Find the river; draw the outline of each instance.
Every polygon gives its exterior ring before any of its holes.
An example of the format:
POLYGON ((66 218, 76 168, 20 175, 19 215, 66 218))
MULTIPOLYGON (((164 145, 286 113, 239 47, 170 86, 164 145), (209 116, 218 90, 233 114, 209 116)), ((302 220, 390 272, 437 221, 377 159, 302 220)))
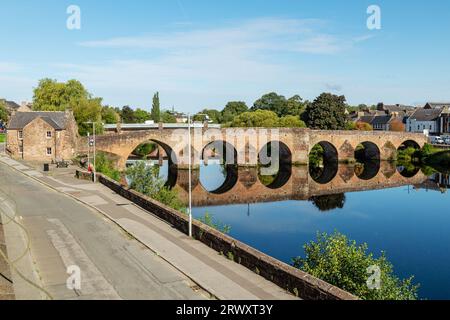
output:
MULTIPOLYGON (((269 255, 290 264, 293 257, 304 255, 303 246, 316 238, 318 232, 332 233, 338 231, 360 243, 367 243, 371 252, 378 256, 381 251, 385 251, 389 260, 393 263, 396 275, 404 279, 414 274, 416 283, 420 283, 419 297, 423 299, 450 299, 450 196, 446 189, 450 184, 448 175, 417 170, 407 171, 388 163, 379 164, 364 172, 351 166, 340 166, 332 170, 331 175, 323 174, 325 181, 311 174, 306 167, 294 167, 283 177, 274 177, 267 181, 258 174, 258 169, 254 168, 227 170, 219 164, 203 165, 193 176, 193 214, 197 219, 209 212, 216 220, 231 227, 231 236, 269 255)), ((176 188, 183 199, 187 198, 187 174, 178 172, 176 188)), ((161 176, 165 178, 169 176, 167 162, 161 168, 161 176)))

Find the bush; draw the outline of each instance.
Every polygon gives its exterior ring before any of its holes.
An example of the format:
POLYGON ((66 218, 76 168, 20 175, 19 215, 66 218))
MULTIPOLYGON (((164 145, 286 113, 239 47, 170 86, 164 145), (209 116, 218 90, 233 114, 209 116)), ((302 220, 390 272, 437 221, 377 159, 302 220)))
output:
POLYGON ((384 252, 379 259, 375 259, 371 253, 367 253, 368 248, 367 244, 357 245, 356 241, 351 241, 345 236, 336 232, 332 235, 322 234, 318 234, 317 241, 305 245, 306 258, 294 258, 293 263, 294 267, 298 268, 310 274, 357 296, 365 300, 416 300, 418 297, 418 286, 413 285, 413 277, 402 281, 393 274, 393 266, 387 259, 384 252), (370 275, 367 269, 375 265, 381 269, 381 288, 373 290, 369 289, 368 282, 370 275))
POLYGON ((114 162, 103 153, 97 153, 95 160, 96 160, 96 171, 105 175, 116 181, 120 181, 121 177, 120 171, 115 168, 114 162))
POLYGON ((176 210, 185 211, 185 206, 182 201, 178 197, 176 191, 172 190, 165 186, 165 181, 158 176, 158 167, 149 167, 143 162, 141 162, 129 168, 126 173, 130 181, 130 188, 176 210))
POLYGON ((215 220, 213 216, 208 213, 205 213, 204 217, 198 219, 198 220, 207 225, 225 234, 229 234, 231 231, 231 227, 222 223, 219 221, 215 220))

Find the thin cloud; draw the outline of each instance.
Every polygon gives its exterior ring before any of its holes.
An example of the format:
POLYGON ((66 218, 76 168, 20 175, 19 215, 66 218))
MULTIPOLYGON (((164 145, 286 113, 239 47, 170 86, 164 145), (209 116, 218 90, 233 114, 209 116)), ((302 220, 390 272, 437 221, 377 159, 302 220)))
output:
POLYGON ((169 51, 186 50, 201 50, 219 48, 239 48, 248 50, 267 51, 280 51, 315 54, 334 54, 347 47, 350 41, 319 31, 325 23, 319 20, 309 19, 302 20, 290 19, 259 19, 219 28, 201 29, 186 31, 171 32, 164 34, 154 34, 89 41, 80 43, 81 46, 94 48, 139 49, 149 49, 169 51))

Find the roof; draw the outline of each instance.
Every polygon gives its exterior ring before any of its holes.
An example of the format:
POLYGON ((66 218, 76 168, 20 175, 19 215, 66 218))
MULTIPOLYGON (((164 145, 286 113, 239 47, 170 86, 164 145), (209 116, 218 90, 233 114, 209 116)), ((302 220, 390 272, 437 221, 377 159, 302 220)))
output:
POLYGON ((390 112, 406 112, 415 109, 415 107, 413 106, 404 105, 400 104, 391 105, 387 105, 380 103, 377 107, 378 110, 382 110, 390 112))
POLYGON ((450 102, 428 102, 425 106, 425 107, 436 108, 446 108, 450 107, 450 102))
POLYGON ((67 124, 68 114, 64 112, 18 112, 11 116, 10 122, 7 129, 13 130, 17 130, 22 129, 37 118, 41 118, 45 121, 56 130, 61 130, 65 129, 67 124))
POLYGON ((384 116, 377 116, 373 119, 371 124, 374 125, 384 125, 389 124, 392 118, 392 116, 388 115, 384 116))
POLYGON ((2 99, 0 99, 0 101, 3 101, 6 105, 6 107, 10 112, 16 110, 21 106, 13 101, 10 101, 2 99))
POLYGON ((370 124, 371 124, 373 120, 376 117, 374 116, 363 116, 359 118, 358 121, 360 122, 364 122, 370 124))
POLYGON ((443 110, 442 108, 433 109, 429 109, 421 108, 419 109, 418 109, 411 115, 410 119, 413 119, 419 121, 433 121, 437 120, 440 116, 443 110))

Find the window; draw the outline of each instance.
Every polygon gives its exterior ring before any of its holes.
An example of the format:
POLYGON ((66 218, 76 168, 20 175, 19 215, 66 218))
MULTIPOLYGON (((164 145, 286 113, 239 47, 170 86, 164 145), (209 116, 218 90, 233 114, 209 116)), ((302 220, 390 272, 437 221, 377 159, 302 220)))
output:
POLYGON ((19 140, 23 140, 23 131, 18 131, 18 138, 19 140))
POLYGON ((46 136, 48 138, 52 138, 52 132, 51 131, 47 131, 46 136))
POLYGON ((22 154, 23 154, 23 147, 21 144, 19 147, 19 153, 22 154))
POLYGON ((47 155, 50 156, 52 155, 52 148, 47 148, 47 155))

